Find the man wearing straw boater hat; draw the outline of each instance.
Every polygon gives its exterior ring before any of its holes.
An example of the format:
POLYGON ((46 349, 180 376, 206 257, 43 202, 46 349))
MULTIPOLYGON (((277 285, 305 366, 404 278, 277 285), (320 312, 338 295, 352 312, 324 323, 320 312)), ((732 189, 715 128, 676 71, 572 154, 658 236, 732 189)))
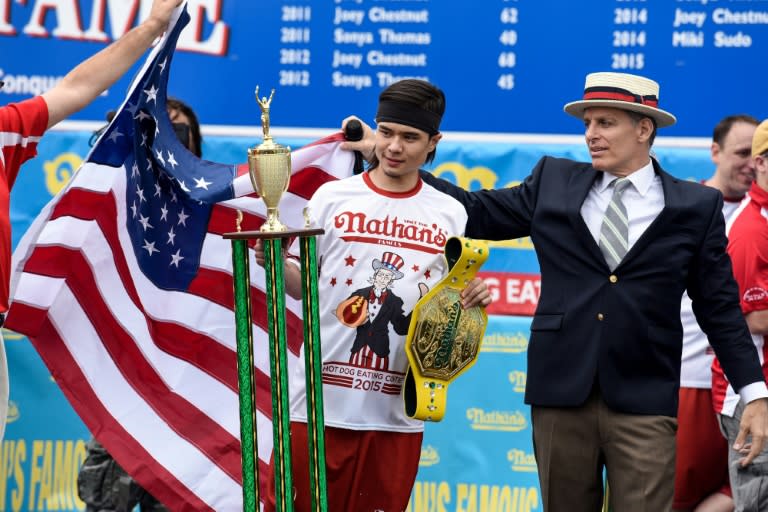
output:
MULTIPOLYGON (((681 295, 687 289, 696 315, 728 377, 746 404, 735 449, 744 449, 740 464, 747 466, 762 449, 768 429, 768 394, 754 345, 740 311, 738 294, 726 248, 721 194, 717 190, 671 176, 651 157, 650 150, 657 129, 675 124, 675 116, 659 108, 659 85, 648 78, 620 73, 594 73, 587 76, 583 98, 565 105, 565 111, 583 121, 592 164, 544 156, 519 187, 468 193, 436 178, 424 178, 461 201, 468 212, 467 237, 498 240, 532 236, 542 274, 540 299, 531 326, 525 399, 532 407, 533 437, 544 508, 547 512, 599 511, 603 500, 602 474, 606 469, 613 511, 669 511, 673 495, 676 423, 682 340, 680 317, 681 295), (745 449, 748 433, 752 438, 751 448, 745 449)), ((346 143, 349 148, 365 151, 364 144, 346 143)))

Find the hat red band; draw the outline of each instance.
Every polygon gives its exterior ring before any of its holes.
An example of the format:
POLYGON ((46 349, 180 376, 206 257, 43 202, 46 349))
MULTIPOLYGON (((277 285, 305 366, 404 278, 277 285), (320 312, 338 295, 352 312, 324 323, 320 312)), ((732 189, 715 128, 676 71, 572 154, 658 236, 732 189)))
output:
POLYGON ((597 87, 586 89, 583 98, 585 100, 613 100, 641 104, 656 108, 658 107, 658 98, 654 95, 643 96, 634 94, 626 90, 617 88, 597 87))

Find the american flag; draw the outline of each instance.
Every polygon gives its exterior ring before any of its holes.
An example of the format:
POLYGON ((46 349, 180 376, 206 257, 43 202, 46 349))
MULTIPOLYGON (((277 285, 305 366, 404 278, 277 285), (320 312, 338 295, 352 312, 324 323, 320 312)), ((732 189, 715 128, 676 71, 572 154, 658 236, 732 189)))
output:
MULTIPOLYGON (((67 187, 47 205, 24 236, 14 254, 13 300, 6 326, 30 338, 51 373, 91 432, 138 482, 172 510, 241 511, 242 501, 234 307, 230 242, 220 235, 234 230, 237 210, 244 212, 243 230, 257 229, 266 214, 262 201, 254 196, 246 166, 223 165, 199 159, 187 151, 176 138, 165 108, 167 82, 173 52, 180 32, 190 18, 182 9, 166 35, 152 51, 118 112, 67 187)), ((339 149, 340 133, 293 152, 291 184, 281 203, 281 217, 287 225, 303 226, 302 208, 319 184, 352 174, 353 154, 339 149)), ((271 412, 263 269, 251 264, 254 342, 256 346, 258 452, 262 493, 272 445, 271 412)), ((297 357, 302 340, 301 304, 287 298, 287 318, 290 363, 297 357)))

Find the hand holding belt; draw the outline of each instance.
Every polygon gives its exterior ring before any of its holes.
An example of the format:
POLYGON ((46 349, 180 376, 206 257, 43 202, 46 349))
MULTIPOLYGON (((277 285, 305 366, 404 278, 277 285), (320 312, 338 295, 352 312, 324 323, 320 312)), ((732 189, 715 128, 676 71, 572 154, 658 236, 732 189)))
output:
POLYGON ((405 346, 409 364, 403 389, 406 414, 410 417, 427 421, 440 421, 445 413, 448 384, 465 371, 476 361, 487 323, 487 315, 483 307, 476 306, 466 310, 462 309, 460 293, 472 280, 488 256, 489 250, 486 242, 458 237, 448 239, 445 248, 445 255, 450 272, 431 290, 418 301, 414 308, 405 346))

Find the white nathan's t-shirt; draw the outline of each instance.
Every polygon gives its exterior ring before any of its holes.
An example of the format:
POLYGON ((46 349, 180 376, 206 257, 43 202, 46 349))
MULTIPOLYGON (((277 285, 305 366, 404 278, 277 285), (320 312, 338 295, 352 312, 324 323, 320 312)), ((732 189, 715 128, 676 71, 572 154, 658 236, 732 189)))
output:
MULTIPOLYGON (((681 367, 681 387, 694 388, 703 388, 708 389, 712 387, 712 373, 711 369, 714 353, 709 343, 706 335, 699 326, 692 309, 692 302, 688 294, 684 291, 681 307, 681 320, 683 328, 683 341, 681 367)), ((725 199, 722 210, 726 223, 739 206, 742 200, 731 200, 725 199)))
MULTIPOLYGON (((317 238, 317 253, 319 265, 319 310, 321 337, 325 425, 356 430, 415 432, 423 430, 423 422, 409 418, 405 415, 401 391, 407 365, 404 344, 412 310, 422 291, 433 288, 448 271, 443 249, 448 238, 463 235, 467 214, 459 202, 421 181, 412 191, 397 194, 377 189, 366 172, 353 177, 324 184, 315 193, 309 203, 313 225, 325 229, 325 234, 317 238)), ((298 362, 292 369, 289 379, 292 420, 306 421, 306 391, 303 347, 298 362)), ((294 244, 290 253, 298 255, 298 247, 294 244)))

